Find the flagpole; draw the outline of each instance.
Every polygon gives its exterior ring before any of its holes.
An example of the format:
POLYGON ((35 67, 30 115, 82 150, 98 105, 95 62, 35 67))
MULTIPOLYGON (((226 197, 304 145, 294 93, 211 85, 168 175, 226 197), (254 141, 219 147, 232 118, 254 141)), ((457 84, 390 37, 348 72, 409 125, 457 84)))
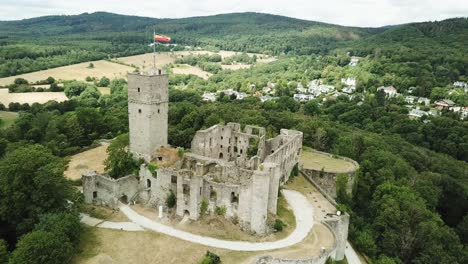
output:
POLYGON ((155 29, 153 32, 153 67, 156 72, 156 52, 155 45, 156 47, 155 33, 155 29))

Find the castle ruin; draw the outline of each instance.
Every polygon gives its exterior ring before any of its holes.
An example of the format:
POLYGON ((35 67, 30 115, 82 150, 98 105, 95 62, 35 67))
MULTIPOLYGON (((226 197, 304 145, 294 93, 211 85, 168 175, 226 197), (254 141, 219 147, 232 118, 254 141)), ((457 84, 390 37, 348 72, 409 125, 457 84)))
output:
POLYGON ((168 79, 166 74, 160 70, 149 74, 133 73, 128 75, 128 98, 130 150, 134 157, 146 161, 141 165, 138 175, 131 175, 118 179, 112 179, 106 175, 100 175, 91 171, 82 175, 85 202, 117 208, 120 201, 125 202, 138 202, 153 208, 167 207, 167 198, 171 195, 176 198, 175 211, 178 216, 187 216, 193 220, 200 219, 203 204, 207 213, 213 213, 218 210, 224 211, 224 216, 231 219, 236 218, 243 229, 264 235, 268 230, 267 219, 269 214, 276 214, 279 187, 288 180, 292 170, 298 164, 302 149, 302 132, 292 130, 282 129, 279 135, 268 140, 264 128, 248 125, 243 128, 238 123, 229 123, 225 125, 216 125, 197 132, 192 141, 191 151, 182 153, 168 145, 168 79))

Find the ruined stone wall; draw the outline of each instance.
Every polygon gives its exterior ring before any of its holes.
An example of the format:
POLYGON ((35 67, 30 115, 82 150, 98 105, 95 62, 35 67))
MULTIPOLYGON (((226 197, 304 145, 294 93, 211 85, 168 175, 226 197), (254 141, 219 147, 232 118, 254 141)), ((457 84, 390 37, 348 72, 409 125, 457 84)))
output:
POLYGON ((354 168, 348 171, 340 172, 341 173, 335 172, 323 171, 319 170, 309 169, 302 168, 301 170, 304 174, 315 182, 322 189, 329 195, 334 199, 336 199, 336 183, 337 179, 340 174, 348 175, 347 190, 348 193, 351 193, 353 184, 355 179, 356 172, 359 168, 359 164, 355 161, 346 157, 337 156, 332 154, 313 150, 311 151, 334 158, 340 159, 354 164, 354 168))
POLYGON ((335 260, 340 260, 344 259, 346 246, 348 235, 349 222, 350 216, 346 213, 339 216, 333 216, 332 218, 326 219, 322 222, 331 229, 334 234, 335 238, 335 243, 336 247, 335 254, 331 257, 335 260))
POLYGON ((220 159, 226 161, 235 161, 237 166, 253 168, 260 163, 257 161, 253 162, 249 160, 253 157, 248 157, 248 151, 250 144, 250 139, 255 138, 259 140, 257 153, 262 154, 258 156, 262 158, 265 143, 264 128, 252 126, 246 126, 244 133, 240 129, 240 125, 236 123, 229 123, 225 126, 221 125, 216 125, 204 130, 198 131, 194 137, 191 145, 192 153, 215 159, 220 159))
POLYGON ((137 73, 128 74, 128 102, 129 124, 130 150, 137 158, 142 158, 149 162, 153 157, 155 150, 162 146, 166 146, 168 141, 168 79, 167 75, 162 74, 156 75, 148 75, 137 73))
POLYGON ((138 191, 138 181, 135 176, 132 175, 117 179, 113 179, 107 176, 98 174, 94 171, 88 171, 82 175, 84 202, 105 206, 115 209, 117 209, 119 205, 119 199, 125 200, 129 201, 138 191))
POLYGON ((280 165, 281 173, 281 183, 285 183, 289 178, 290 173, 293 168, 299 161, 302 150, 302 132, 297 131, 293 130, 281 129, 280 134, 276 139, 266 141, 266 150, 272 153, 265 157, 265 162, 276 163, 280 165), (280 136, 281 140, 277 139, 280 136))

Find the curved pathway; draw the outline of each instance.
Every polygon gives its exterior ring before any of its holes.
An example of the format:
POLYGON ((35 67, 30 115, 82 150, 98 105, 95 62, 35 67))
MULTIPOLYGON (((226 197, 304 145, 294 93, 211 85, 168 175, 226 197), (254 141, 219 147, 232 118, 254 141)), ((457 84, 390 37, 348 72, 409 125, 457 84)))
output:
POLYGON ((200 244, 211 247, 220 248, 238 251, 262 251, 278 249, 294 245, 302 241, 308 234, 312 228, 314 223, 313 218, 314 208, 304 195, 296 191, 288 190, 283 190, 282 192, 293 211, 296 219, 296 229, 287 237, 280 240, 269 242, 255 242, 235 241, 223 240, 202 236, 179 230, 174 228, 151 220, 137 213, 128 206, 123 204, 120 209, 132 222, 142 227, 161 233, 187 241, 200 244))

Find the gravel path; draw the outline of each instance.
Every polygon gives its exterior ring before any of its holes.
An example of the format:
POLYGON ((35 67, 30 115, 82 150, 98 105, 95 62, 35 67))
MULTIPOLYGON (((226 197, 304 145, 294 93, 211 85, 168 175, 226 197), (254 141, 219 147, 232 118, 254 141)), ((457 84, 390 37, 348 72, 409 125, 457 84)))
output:
POLYGON ((200 244, 207 246, 238 251, 262 251, 278 249, 291 246, 300 242, 306 237, 312 228, 314 223, 313 219, 314 211, 313 207, 304 195, 296 191, 288 190, 283 190, 282 192, 293 211, 296 219, 296 229, 287 237, 283 239, 271 242, 260 242, 256 243, 252 242, 222 240, 198 235, 176 229, 172 227, 153 221, 135 212, 128 205, 122 205, 120 209, 132 222, 142 227, 161 233, 187 241, 200 244))
POLYGON ((80 217, 81 217, 80 221, 85 224, 90 226, 102 228, 113 229, 128 231, 144 231, 144 229, 140 226, 132 222, 116 222, 106 221, 96 218, 95 218, 83 213, 80 213, 80 217))

